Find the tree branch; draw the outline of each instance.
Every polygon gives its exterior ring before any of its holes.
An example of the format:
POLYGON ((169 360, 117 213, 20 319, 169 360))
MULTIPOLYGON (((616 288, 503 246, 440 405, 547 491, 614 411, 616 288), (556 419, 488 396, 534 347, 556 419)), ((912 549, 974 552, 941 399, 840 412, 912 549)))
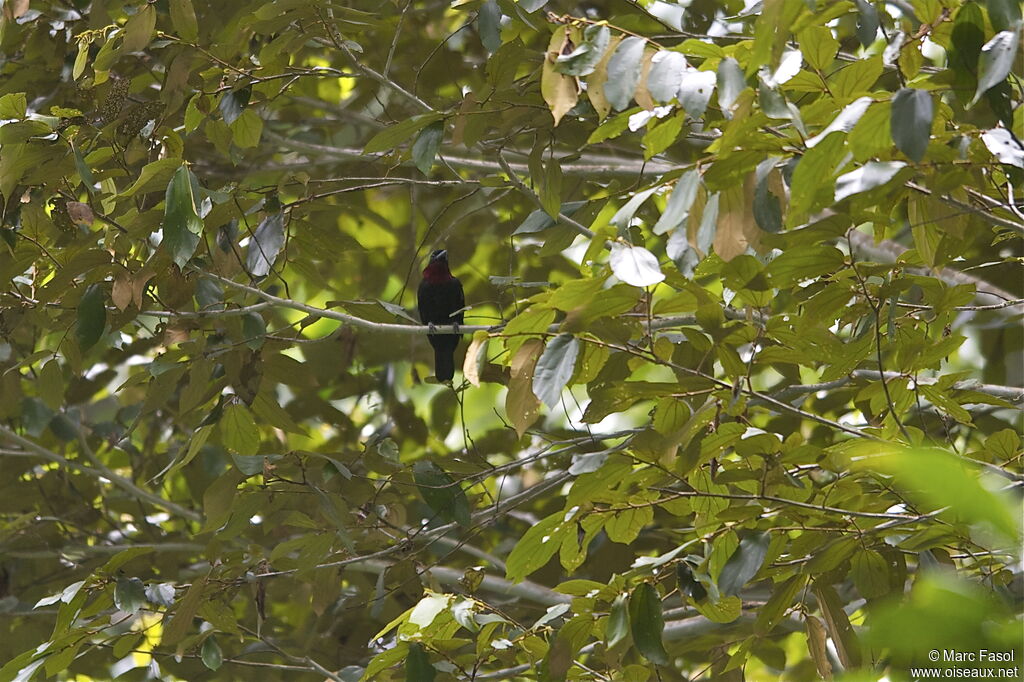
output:
POLYGON ((135 498, 166 510, 186 519, 197 522, 202 521, 202 516, 193 510, 188 509, 141 488, 128 479, 116 473, 93 456, 91 458, 96 468, 87 467, 72 461, 18 434, 5 425, 0 425, 0 437, 21 447, 30 452, 70 470, 74 470, 98 479, 106 479, 135 498))

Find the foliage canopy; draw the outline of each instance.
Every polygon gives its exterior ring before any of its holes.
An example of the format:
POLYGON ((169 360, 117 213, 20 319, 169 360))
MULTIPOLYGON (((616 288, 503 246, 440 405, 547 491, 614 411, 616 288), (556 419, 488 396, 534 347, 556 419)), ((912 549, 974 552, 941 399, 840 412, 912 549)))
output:
POLYGON ((1016 74, 1022 11, 1015 0, 586 2, 489 0, 441 2, 10 0, 0 7, 0 247, 0 680, 118 679, 553 680, 900 678, 932 649, 1009 651, 1020 645, 1021 565, 1021 265, 1024 95, 1016 74), (454 388, 430 381, 429 348, 411 303, 425 255, 443 244, 467 292, 465 359, 454 388))

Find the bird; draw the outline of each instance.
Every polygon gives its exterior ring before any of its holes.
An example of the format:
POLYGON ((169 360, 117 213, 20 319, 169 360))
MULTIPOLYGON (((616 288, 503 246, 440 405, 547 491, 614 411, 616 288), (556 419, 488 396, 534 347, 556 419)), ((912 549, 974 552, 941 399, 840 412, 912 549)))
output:
MULTIPOLYGON (((418 309, 421 322, 432 329, 437 325, 458 325, 463 323, 465 302, 463 287, 459 279, 453 276, 450 270, 447 251, 442 249, 432 251, 428 264, 422 272, 423 277, 417 292, 418 309)), ((461 338, 461 334, 429 334, 427 338, 434 350, 435 366, 435 375, 438 381, 447 382, 453 380, 455 367, 454 354, 461 338)))

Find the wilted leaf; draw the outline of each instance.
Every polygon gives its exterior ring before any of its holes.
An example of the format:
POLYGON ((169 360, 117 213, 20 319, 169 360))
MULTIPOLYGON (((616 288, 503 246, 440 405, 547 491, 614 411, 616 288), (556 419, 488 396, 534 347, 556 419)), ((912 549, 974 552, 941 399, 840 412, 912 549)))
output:
POLYGON ((610 31, 607 25, 588 25, 584 30, 584 40, 568 54, 561 54, 555 59, 554 70, 565 75, 581 77, 591 74, 607 51, 610 43, 610 31))
POLYGON ((574 78, 559 72, 556 68, 555 56, 560 55, 567 41, 566 30, 564 26, 557 26, 550 41, 542 68, 541 83, 541 92, 544 99, 551 111, 556 127, 566 113, 576 104, 578 97, 578 89, 574 78))

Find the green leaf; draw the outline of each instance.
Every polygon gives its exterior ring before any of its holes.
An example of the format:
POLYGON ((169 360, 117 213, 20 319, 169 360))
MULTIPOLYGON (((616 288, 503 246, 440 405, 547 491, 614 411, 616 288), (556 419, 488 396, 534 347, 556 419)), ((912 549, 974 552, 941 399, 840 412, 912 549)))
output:
POLYGON ((191 0, 170 0, 169 4, 170 16, 172 25, 179 37, 186 41, 195 42, 198 38, 199 33, 196 15, 191 0))
POLYGON ((231 90, 224 92, 218 104, 218 108, 222 115, 224 122, 230 126, 240 117, 247 106, 250 99, 252 90, 250 86, 247 85, 235 90, 231 90))
POLYGON ((943 450, 918 448, 912 449, 889 448, 879 454, 855 460, 856 468, 876 470, 892 476, 895 487, 904 490, 909 498, 933 509, 950 508, 943 513, 961 522, 986 524, 1011 539, 1020 539, 1020 520, 1010 500, 982 485, 977 468, 963 459, 943 450))
POLYGON ((409 644, 409 649, 405 664, 406 682, 433 682, 436 674, 436 669, 431 665, 423 645, 414 642, 409 644))
POLYGON ((83 352, 89 349, 102 337, 106 322, 105 292, 100 284, 91 284, 87 288, 79 302, 77 310, 76 339, 80 348, 83 352))
POLYGON ((664 280, 665 276, 662 272, 656 256, 648 250, 642 247, 616 243, 612 245, 609 263, 615 276, 624 282, 633 286, 640 287, 652 286, 664 280))
POLYGON ((903 88, 897 92, 892 101, 890 126, 893 141, 897 148, 913 161, 918 162, 923 159, 929 142, 934 111, 931 95, 927 91, 908 88, 903 88))
POLYGON ((731 118, 731 111, 740 94, 746 87, 746 80, 743 70, 735 59, 728 57, 720 62, 717 72, 717 82, 719 106, 726 115, 731 118))
POLYGON ((254 277, 264 277, 271 272, 273 264, 284 245, 285 240, 284 223, 284 211, 280 210, 273 213, 267 214, 261 221, 253 234, 247 249, 246 262, 246 270, 254 277))
POLYGON ((873 44, 876 39, 880 24, 877 10, 873 4, 867 0, 856 0, 858 15, 856 30, 857 37, 862 46, 866 48, 873 44))
POLYGON ((607 65, 607 80, 604 85, 605 96, 614 110, 619 111, 626 109, 631 100, 641 73, 643 57, 646 41, 641 38, 633 36, 626 38, 619 44, 607 65))
POLYGON ((787 226, 794 227, 803 222, 810 211, 827 203, 832 203, 834 196, 832 176, 837 164, 841 159, 844 142, 843 135, 833 131, 818 144, 805 152, 798 162, 790 183, 791 191, 790 205, 787 217, 787 226))
POLYGON ((814 585, 813 590, 816 596, 830 636, 835 646, 840 661, 846 669, 854 668, 860 665, 861 659, 860 644, 837 593, 832 586, 819 582, 814 585))
POLYGON ((27 111, 27 100, 26 93, 22 92, 15 92, 0 96, 0 119, 25 119, 27 111))
POLYGON ((588 25, 584 30, 584 40, 568 54, 558 55, 553 66, 555 71, 565 75, 581 77, 591 74, 607 50, 610 42, 610 31, 607 25, 588 25))
POLYGON ((737 596, 729 596, 727 597, 721 597, 718 601, 708 600, 701 602, 695 602, 694 606, 700 614, 713 622, 720 623, 731 623, 737 620, 742 613, 742 600, 737 596))
POLYGON ((562 176, 561 167, 558 161, 551 158, 544 167, 540 177, 535 179, 537 183, 537 193, 543 209, 553 218, 557 218, 561 207, 561 194, 562 176))
POLYGON ((418 460, 413 467, 413 476, 418 489, 425 502, 437 516, 446 522, 456 522, 467 529, 471 524, 470 505, 463 489, 449 474, 436 464, 428 460, 418 460))
POLYGON ((259 144, 263 129, 263 120, 253 109, 246 109, 229 125, 232 132, 234 144, 243 149, 255 147, 259 144))
POLYGON ((224 408, 219 425, 223 445, 241 455, 256 455, 259 449, 260 437, 253 415, 245 405, 238 403, 234 403, 224 408))
POLYGON ((699 71, 690 67, 683 75, 683 81, 677 96, 680 104, 691 118, 698 119, 704 115, 709 101, 717 82, 717 74, 713 71, 699 71))
POLYGON ((1020 40, 1020 28, 999 32, 982 47, 981 51, 977 89, 970 103, 972 107, 984 93, 1002 82, 1010 73, 1018 56, 1018 48, 1020 40))
POLYGON ((371 154, 390 150, 406 141, 424 127, 442 118, 441 113, 429 113, 406 119, 377 133, 364 147, 364 153, 371 154))
POLYGON ((836 181, 835 198, 837 202, 852 195, 870 190, 889 182, 906 164, 902 162, 881 162, 871 161, 857 169, 839 176, 836 181))
POLYGON ((767 634, 781 621, 782 617, 806 583, 806 576, 798 575, 792 577, 783 584, 775 586, 767 603, 758 610, 757 617, 753 630, 758 634, 767 634))
POLYGON ((676 564, 676 572, 677 586, 681 593, 694 602, 703 602, 708 596, 707 590, 701 582, 695 577, 692 567, 685 561, 681 561, 676 564))
POLYGON ((637 586, 630 595, 628 608, 631 632, 635 646, 644 658, 657 665, 669 665, 670 662, 662 640, 664 624, 661 601, 655 585, 645 582, 637 586))
POLYGON ((996 31, 1003 31, 1017 29, 1019 30, 1022 19, 1022 12, 1019 0, 987 0, 986 5, 991 22, 996 31))
POLYGON ((626 639, 630 631, 630 627, 629 614, 627 608, 627 594, 619 594, 612 603, 609 616, 605 628, 605 639, 608 650, 626 639))
POLYGON ((77 146, 72 145, 72 149, 74 154, 76 166, 81 180, 86 190, 91 194, 94 192, 94 187, 95 181, 91 170, 89 166, 86 162, 77 146))
POLYGON ((65 387, 63 374, 60 363, 55 359, 50 359, 41 369, 38 374, 38 382, 39 396, 46 405, 53 410, 58 410, 63 403, 65 387))
POLYGON ((834 37, 830 28, 823 26, 814 26, 801 31, 797 36, 803 57, 813 68, 820 72, 828 71, 839 48, 839 43, 834 37))
MULTIPOLYGON (((537 209, 530 213, 524 221, 514 230, 513 235, 526 234, 530 234, 542 231, 555 225, 556 221, 545 210, 537 209)), ((564 202, 559 208, 559 212, 567 216, 572 217, 582 206, 586 205, 586 201, 564 202)))
POLYGON ((605 523, 604 529, 611 541, 629 545, 635 541, 642 529, 653 521, 654 511, 652 505, 646 505, 615 512, 605 523))
POLYGON ((123 192, 118 195, 119 199, 128 198, 140 193, 144 194, 149 192, 167 188, 167 184, 171 181, 175 174, 182 167, 181 158, 163 158, 145 165, 134 183, 123 192))
POLYGON ((412 148, 412 158, 418 170, 425 175, 429 175, 431 169, 443 138, 444 130, 444 121, 435 121, 423 129, 416 138, 412 148))
POLYGON ((890 580, 888 572, 888 564, 878 551, 867 549, 861 549, 854 554, 851 561, 851 577, 858 590, 864 598, 871 599, 883 596, 890 592, 890 580))
POLYGON ((1024 168, 1024 149, 1017 142, 1010 132, 1004 128, 993 128, 982 133, 981 138, 987 149, 1002 163, 1024 168))
POLYGON ((115 583, 114 598, 114 602, 117 608, 128 613, 134 614, 146 604, 145 586, 139 578, 135 577, 128 578, 124 577, 119 577, 115 583))
POLYGON ((660 103, 667 103, 676 97, 682 82, 684 73, 688 66, 687 62, 684 56, 678 52, 666 50, 659 50, 652 57, 650 70, 646 82, 647 90, 654 101, 660 103))
POLYGON ((161 643, 168 646, 173 646, 183 639, 192 625, 192 621, 202 601, 205 584, 205 580, 196 578, 180 601, 169 622, 164 627, 161 643))
POLYGON ((843 253, 831 245, 817 244, 789 248, 769 264, 767 269, 771 276, 773 284, 780 288, 788 288, 800 282, 835 272, 843 267, 845 260, 843 253))
POLYGON ((548 342, 535 368, 532 388, 534 395, 551 409, 555 408, 559 402, 562 390, 572 376, 579 351, 579 342, 572 334, 560 334, 548 342))
POLYGON ((200 656, 203 663, 209 670, 215 671, 219 669, 223 662, 223 657, 222 652, 213 635, 209 635, 203 642, 200 652, 200 656))
POLYGON ((675 114, 656 124, 649 126, 643 138, 644 158, 648 160, 663 152, 676 142, 686 121, 686 116, 684 112, 678 110, 675 114))
POLYGON ((171 252, 173 262, 182 268, 195 252, 203 226, 202 220, 199 216, 193 189, 197 182, 190 169, 184 165, 180 165, 168 184, 165 197, 164 234, 163 245, 171 252))
POLYGON ((740 544, 723 567, 718 578, 718 586, 721 594, 728 596, 738 594, 741 588, 758 573, 766 556, 770 539, 769 534, 764 532, 748 534, 740 540, 740 544))
POLYGON ((502 13, 496 0, 486 0, 481 6, 477 16, 477 25, 482 44, 489 54, 496 53, 502 44, 501 37, 501 21, 502 13))
POLYGON ((253 350, 259 350, 264 344, 267 330, 266 323, 262 316, 258 313, 251 312, 242 316, 242 330, 245 344, 253 350))
POLYGON ((626 229, 638 209, 653 193, 659 189, 657 186, 637 193, 628 200, 612 217, 608 223, 616 227, 621 231, 626 229))
POLYGON ((653 228, 654 234, 659 235, 675 230, 685 221, 696 197, 700 181, 700 172, 696 168, 682 175, 677 181, 663 213, 653 228))
POLYGON ((871 105, 873 101, 868 97, 862 97, 847 105, 819 134, 807 140, 806 146, 810 148, 815 146, 833 132, 837 131, 848 132, 852 130, 871 105))
POLYGON ((136 13, 128 19, 123 30, 124 38, 121 48, 121 53, 126 54, 141 51, 149 45, 155 29, 156 21, 156 9, 155 5, 145 4, 136 13))
POLYGON ((565 513, 559 511, 532 525, 516 544, 506 561, 506 576, 509 581, 516 582, 545 565, 558 550, 567 533, 577 533, 576 524, 564 521, 565 513))

